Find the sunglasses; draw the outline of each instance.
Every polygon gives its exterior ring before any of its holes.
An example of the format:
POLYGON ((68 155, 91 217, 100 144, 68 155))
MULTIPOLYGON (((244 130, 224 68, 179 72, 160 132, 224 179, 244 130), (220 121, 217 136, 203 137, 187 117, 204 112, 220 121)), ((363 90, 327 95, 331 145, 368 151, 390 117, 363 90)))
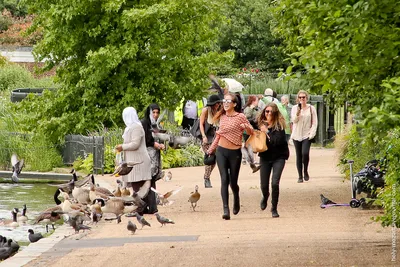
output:
POLYGON ((300 96, 297 98, 301 99, 305 99, 307 97, 305 96, 300 96))
POLYGON ((224 103, 228 103, 229 104, 233 102, 233 100, 229 99, 223 99, 222 102, 224 103))
POLYGON ((267 114, 271 113, 272 115, 273 111, 271 110, 265 110, 266 115, 267 114))

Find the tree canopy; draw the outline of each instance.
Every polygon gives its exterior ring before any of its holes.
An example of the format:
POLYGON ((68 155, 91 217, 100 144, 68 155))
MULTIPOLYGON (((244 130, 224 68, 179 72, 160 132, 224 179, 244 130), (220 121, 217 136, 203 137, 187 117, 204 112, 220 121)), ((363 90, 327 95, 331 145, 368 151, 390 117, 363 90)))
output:
POLYGON ((225 17, 220 14, 224 1, 187 0, 151 1, 132 1, 110 0, 99 1, 79 0, 66 1, 54 0, 26 0, 31 12, 36 14, 33 30, 40 27, 43 31, 43 38, 34 49, 34 53, 38 60, 46 59, 46 69, 57 66, 57 80, 61 86, 57 91, 45 94, 43 98, 23 106, 29 111, 35 111, 33 119, 39 123, 40 128, 57 138, 61 138, 67 133, 83 133, 102 124, 107 127, 120 122, 122 109, 129 105, 140 111, 148 104, 155 101, 165 107, 174 108, 182 98, 197 99, 204 94, 204 90, 209 86, 207 78, 209 73, 220 65, 230 64, 233 56, 229 53, 221 53, 217 45, 217 36, 220 25, 224 25, 225 17))

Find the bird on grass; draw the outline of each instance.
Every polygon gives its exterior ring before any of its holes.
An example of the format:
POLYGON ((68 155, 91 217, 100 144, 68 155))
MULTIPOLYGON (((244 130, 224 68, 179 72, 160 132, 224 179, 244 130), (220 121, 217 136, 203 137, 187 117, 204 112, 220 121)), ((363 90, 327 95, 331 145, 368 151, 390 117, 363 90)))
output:
POLYGON ((198 191, 198 185, 195 186, 195 191, 190 194, 188 202, 192 203, 191 204, 191 206, 193 210, 194 212, 197 205, 198 200, 199 200, 201 195, 200 194, 198 191))
POLYGON ((175 222, 158 214, 159 213, 155 213, 157 220, 161 225, 161 227, 165 225, 166 224, 175 224, 175 222))
POLYGON ((35 232, 31 229, 29 229, 28 231, 29 235, 28 233, 28 238, 31 243, 34 243, 38 241, 43 238, 43 235, 40 233, 33 233, 35 232))
POLYGON ((320 194, 322 204, 324 205, 333 204, 338 204, 334 202, 327 198, 322 194, 320 194))
POLYGON ((19 160, 17 155, 15 154, 14 153, 11 157, 12 173, 13 171, 12 177, 12 181, 16 183, 20 182, 19 181, 18 175, 21 173, 22 169, 24 166, 24 161, 23 159, 19 160))
POLYGON ((131 231, 132 234, 134 234, 137 229, 137 228, 136 224, 135 224, 130 221, 128 221, 127 230, 131 231))
POLYGON ((152 186, 150 189, 157 194, 158 197, 160 201, 160 204, 164 206, 166 205, 170 205, 174 202, 169 200, 168 198, 174 195, 180 191, 183 187, 178 188, 174 190, 168 191, 167 193, 163 194, 159 192, 155 189, 152 186))
POLYGON ((144 226, 148 226, 151 227, 150 223, 147 222, 144 217, 140 215, 136 212, 133 214, 137 219, 137 220, 141 225, 142 227, 141 228, 142 230, 144 226))

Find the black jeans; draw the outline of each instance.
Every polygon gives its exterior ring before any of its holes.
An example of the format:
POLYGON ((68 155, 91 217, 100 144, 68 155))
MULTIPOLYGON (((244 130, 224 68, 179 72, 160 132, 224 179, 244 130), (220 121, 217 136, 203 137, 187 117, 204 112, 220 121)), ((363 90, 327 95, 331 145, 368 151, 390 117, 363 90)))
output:
POLYGON ((271 205, 272 203, 272 209, 276 210, 279 198, 279 185, 281 177, 285 164, 285 159, 280 159, 273 161, 264 160, 261 156, 260 161, 261 166, 260 171, 260 179, 261 191, 266 202, 270 196, 269 189, 269 184, 271 173, 272 172, 271 186, 272 196, 271 205))
POLYGON ((230 184, 230 186, 234 197, 238 197, 239 193, 238 178, 241 165, 242 156, 241 149, 237 149, 233 150, 225 148, 218 146, 216 153, 216 160, 218 168, 220 173, 221 181, 221 195, 223 203, 223 206, 229 206, 229 192, 228 188, 230 184))
POLYGON ((309 155, 311 143, 308 138, 304 140, 300 141, 293 140, 294 146, 295 146, 296 156, 296 165, 298 172, 299 178, 303 178, 303 167, 304 169, 304 173, 308 173, 309 157, 309 155))

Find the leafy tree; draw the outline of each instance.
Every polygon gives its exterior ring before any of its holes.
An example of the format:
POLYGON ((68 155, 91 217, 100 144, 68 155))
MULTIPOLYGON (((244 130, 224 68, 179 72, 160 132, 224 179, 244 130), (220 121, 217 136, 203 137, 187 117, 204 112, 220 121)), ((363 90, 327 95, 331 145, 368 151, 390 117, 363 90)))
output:
POLYGON ((208 75, 211 69, 230 62, 233 56, 228 53, 220 53, 216 44, 219 25, 223 25, 225 18, 220 14, 223 1, 187 0, 151 1, 132 1, 110 0, 99 1, 79 0, 68 1, 26 0, 31 12, 37 14, 32 29, 43 28, 43 39, 35 48, 34 53, 38 60, 46 59, 46 68, 58 67, 57 72, 58 81, 63 87, 55 92, 44 94, 44 98, 23 106, 29 111, 35 111, 32 120, 39 123, 39 129, 43 129, 54 139, 62 139, 66 133, 84 133, 102 123, 106 127, 122 122, 121 113, 126 106, 133 106, 139 111, 143 110, 148 103, 159 102, 163 107, 174 108, 182 98, 196 99, 204 94, 204 90, 209 86, 208 75))
MULTIPOLYGON (((364 119, 365 131, 370 134, 375 142, 381 142, 392 145, 389 155, 389 166, 386 178, 387 186, 381 196, 386 213, 381 219, 384 225, 392 224, 392 214, 397 214, 396 225, 400 225, 400 214, 397 202, 400 198, 399 188, 400 176, 400 168, 396 166, 400 156, 400 143, 398 139, 400 124, 399 114, 400 80, 400 34, 400 7, 395 0, 374 1, 356 0, 323 1, 303 0, 282 0, 277 2, 274 14, 277 34, 284 38, 288 51, 291 55, 291 62, 293 66, 304 66, 314 84, 314 91, 321 93, 327 93, 332 104, 341 105, 345 101, 350 101, 364 119), (387 138, 383 137, 389 134, 387 138)), ((292 71, 292 66, 287 69, 288 74, 292 71)))
POLYGON ((27 14, 27 10, 26 6, 20 3, 20 0, 0 0, 0 12, 1 12, 5 9, 6 9, 11 12, 11 15, 21 17, 19 16, 24 16, 27 14))
POLYGON ((280 38, 273 36, 270 27, 270 22, 272 18, 270 7, 270 0, 236 0, 226 7, 226 13, 229 19, 229 23, 221 30, 220 43, 221 49, 225 51, 231 50, 235 52, 235 58, 234 63, 240 68, 246 65, 250 64, 260 69, 269 70, 275 70, 279 68, 285 68, 289 65, 283 61, 286 57, 281 50, 281 42, 280 38))

